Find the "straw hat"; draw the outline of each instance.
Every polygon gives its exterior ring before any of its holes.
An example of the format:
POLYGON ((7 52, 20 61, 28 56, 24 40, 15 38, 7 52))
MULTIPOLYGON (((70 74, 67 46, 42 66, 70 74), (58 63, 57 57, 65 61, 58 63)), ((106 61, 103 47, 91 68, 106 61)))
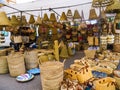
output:
POLYGON ((26 17, 23 15, 22 18, 22 25, 26 25, 27 23, 26 17))
POLYGON ((56 22, 56 18, 54 13, 51 13, 50 16, 50 21, 55 22, 56 22))
POLYGON ((32 15, 30 15, 29 24, 34 24, 35 22, 34 16, 32 15))
POLYGON ((90 9, 89 18, 90 20, 97 19, 98 18, 96 13, 95 9, 90 9))
POLYGON ((15 26, 19 25, 19 22, 16 16, 14 15, 13 14, 11 20, 10 20, 12 25, 15 26))
POLYGON ((37 19, 34 24, 38 25, 42 24, 42 18, 41 20, 40 16, 38 16, 37 19))
POLYGON ((93 0, 92 2, 92 6, 95 7, 104 7, 110 5, 114 3, 114 0, 93 0))
POLYGON ((0 26, 11 26, 11 24, 5 12, 0 12, 0 26))
POLYGON ((49 21, 49 19, 47 13, 45 13, 43 19, 43 21, 49 21))
POLYGON ((75 9, 73 19, 81 19, 81 17, 77 9, 76 11, 75 9))
POLYGON ((67 15, 66 17, 65 12, 62 12, 62 15, 60 17, 60 21, 67 21, 67 15))
POLYGON ((106 7, 106 8, 105 12, 108 13, 119 13, 120 11, 120 0, 114 0, 114 4, 111 5, 106 7))

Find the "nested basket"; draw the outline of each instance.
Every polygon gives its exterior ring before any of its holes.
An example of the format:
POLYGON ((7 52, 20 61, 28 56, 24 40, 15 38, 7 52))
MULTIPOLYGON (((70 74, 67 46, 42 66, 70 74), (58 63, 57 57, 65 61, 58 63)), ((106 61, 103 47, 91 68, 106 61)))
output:
POLYGON ((26 72, 25 67, 24 58, 23 54, 17 53, 13 53, 15 54, 10 54, 7 58, 9 70, 11 76, 15 77, 19 75, 24 74, 26 72))
POLYGON ((60 86, 60 84, 63 80, 63 67, 64 67, 63 63, 56 61, 47 61, 49 62, 45 62, 40 65, 39 66, 41 70, 41 76, 40 74, 42 86, 42 90, 59 90, 60 86))
POLYGON ((25 62, 26 68, 27 69, 37 68, 38 66, 38 61, 37 63, 38 58, 38 54, 37 50, 29 50, 31 51, 26 51, 24 54, 25 58, 25 62))
POLYGON ((5 56, 0 56, 0 74, 4 74, 8 73, 9 70, 8 69, 7 57, 5 56))

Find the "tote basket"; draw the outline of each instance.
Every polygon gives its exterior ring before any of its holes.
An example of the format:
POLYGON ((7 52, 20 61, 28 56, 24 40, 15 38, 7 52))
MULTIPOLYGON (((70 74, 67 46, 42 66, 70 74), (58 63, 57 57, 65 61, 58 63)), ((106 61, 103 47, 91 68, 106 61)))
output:
POLYGON ((19 75, 23 74, 27 71, 25 69, 24 56, 22 54, 18 53, 13 53, 15 54, 10 54, 7 58, 9 70, 11 76, 15 77, 19 75))
POLYGON ((94 58, 96 53, 96 50, 84 50, 85 56, 89 58, 94 58))
POLYGON ((37 59, 38 61, 38 54, 36 50, 29 50, 31 51, 26 51, 24 54, 25 58, 25 62, 26 68, 27 69, 37 68, 38 66, 37 59))
POLYGON ((81 83, 85 83, 86 82, 93 77, 91 68, 87 66, 85 67, 84 67, 77 73, 78 81, 81 83))
POLYGON ((5 56, 0 56, 0 74, 4 74, 8 73, 9 70, 8 69, 7 57, 5 56))
POLYGON ((93 82, 95 87, 95 90, 117 90, 115 89, 115 85, 114 82, 115 84, 115 79, 110 77, 105 77, 107 78, 104 78, 97 80, 93 82))
POLYGON ((60 86, 60 84, 63 80, 63 67, 64 67, 63 63, 56 61, 47 61, 49 62, 45 62, 40 65, 39 66, 41 70, 41 76, 40 74, 42 86, 42 90, 59 90, 60 86))

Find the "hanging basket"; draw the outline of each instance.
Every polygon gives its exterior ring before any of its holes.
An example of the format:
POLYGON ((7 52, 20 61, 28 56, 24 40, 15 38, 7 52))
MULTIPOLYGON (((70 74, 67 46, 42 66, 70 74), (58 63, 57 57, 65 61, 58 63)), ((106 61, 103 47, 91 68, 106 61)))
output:
POLYGON ((4 74, 8 73, 9 70, 8 69, 7 57, 5 56, 0 56, 0 74, 4 74))
POLYGON ((17 76, 25 73, 26 72, 25 68, 24 57, 22 54, 18 53, 13 53, 15 54, 10 54, 7 58, 9 70, 10 74, 12 77, 16 77, 17 76))

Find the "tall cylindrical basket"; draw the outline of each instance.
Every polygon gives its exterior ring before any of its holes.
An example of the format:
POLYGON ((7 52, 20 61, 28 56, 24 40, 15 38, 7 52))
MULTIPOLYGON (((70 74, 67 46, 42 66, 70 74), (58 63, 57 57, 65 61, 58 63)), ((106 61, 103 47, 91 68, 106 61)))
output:
POLYGON ((56 61, 47 61, 49 62, 45 62, 40 65, 39 66, 41 70, 41 74, 40 75, 41 79, 42 87, 43 90, 59 90, 60 86, 60 84, 63 80, 63 65, 64 67, 63 63, 56 61))
POLYGON ((16 77, 17 76, 25 73, 26 72, 25 68, 24 57, 22 54, 18 53, 14 53, 14 54, 9 55, 7 58, 9 70, 10 74, 12 77, 16 77))
POLYGON ((37 68, 38 66, 37 59, 38 61, 38 52, 35 50, 29 50, 31 51, 26 51, 24 55, 25 55, 25 59, 26 69, 28 69, 37 68))

